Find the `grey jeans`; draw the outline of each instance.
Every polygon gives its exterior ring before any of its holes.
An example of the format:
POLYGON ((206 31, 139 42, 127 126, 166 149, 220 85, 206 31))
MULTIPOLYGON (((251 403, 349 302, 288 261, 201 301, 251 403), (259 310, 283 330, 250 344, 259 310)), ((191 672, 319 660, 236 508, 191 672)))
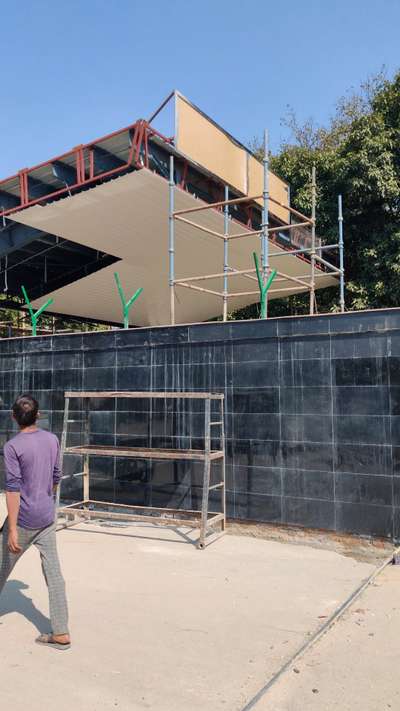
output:
POLYGON ((48 588, 49 598, 50 617, 53 635, 68 634, 68 610, 65 589, 65 583, 61 571, 57 550, 55 523, 43 529, 34 530, 18 527, 18 536, 21 552, 17 554, 11 553, 8 548, 8 520, 6 520, 2 532, 0 543, 0 595, 10 574, 18 560, 22 555, 32 544, 36 546, 40 553, 43 573, 48 588))

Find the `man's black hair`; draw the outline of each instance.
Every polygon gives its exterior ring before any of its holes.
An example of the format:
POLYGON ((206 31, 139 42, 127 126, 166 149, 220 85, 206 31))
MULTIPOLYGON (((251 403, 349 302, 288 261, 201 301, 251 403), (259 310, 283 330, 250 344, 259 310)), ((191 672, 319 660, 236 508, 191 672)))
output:
POLYGON ((17 398, 12 407, 13 414, 19 426, 25 428, 34 425, 36 422, 38 414, 39 405, 36 399, 29 394, 23 394, 17 398))

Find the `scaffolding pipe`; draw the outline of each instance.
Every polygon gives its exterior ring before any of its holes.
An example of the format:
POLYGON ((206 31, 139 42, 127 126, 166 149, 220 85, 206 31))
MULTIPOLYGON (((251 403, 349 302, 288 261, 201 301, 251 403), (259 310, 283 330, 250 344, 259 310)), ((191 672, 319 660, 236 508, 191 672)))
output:
POLYGON ((211 294, 219 297, 223 297, 223 292, 219 292, 214 290, 207 289, 202 287, 199 287, 189 283, 176 283, 176 285, 182 287, 194 290, 205 293, 211 294))
POLYGON ((340 269, 328 261, 324 259, 317 254, 316 253, 315 258, 319 262, 323 264, 331 269, 332 273, 339 273, 340 271, 340 269))
POLYGON ((315 308, 315 275, 316 253, 316 237, 315 228, 316 206, 316 168, 314 164, 312 167, 312 183, 311 187, 312 191, 312 210, 311 241, 311 249, 310 253, 311 261, 311 273, 310 296, 310 315, 314 314, 315 308))
POLYGON ((343 228, 343 223, 342 200, 342 195, 338 195, 338 215, 339 237, 339 256, 340 278, 340 307, 342 314, 345 310, 344 287, 345 286, 344 279, 344 251, 343 228))
MULTIPOLYGON (((229 241, 228 237, 229 231, 229 207, 227 203, 224 206, 224 263, 223 268, 224 274, 223 289, 224 293, 223 300, 223 321, 227 321, 228 307, 228 273, 229 269, 228 260, 228 249, 229 241)), ((229 190, 228 186, 225 186, 225 201, 229 201, 229 190)))
POLYGON ((170 301, 170 317, 171 325, 175 325, 175 296, 174 289, 175 267, 174 263, 175 253, 174 215, 174 158, 171 154, 170 158, 169 169, 169 279, 170 301))
POLYGON ((224 235, 201 225, 185 218, 179 215, 175 215, 175 219, 187 224, 201 231, 211 235, 217 237, 222 240, 224 239, 224 235))
MULTIPOLYGON (((294 250, 287 250, 283 248, 281 252, 275 252, 269 254, 270 258, 275 257, 279 257, 288 256, 296 254, 302 254, 310 253, 311 247, 301 248, 294 250)), ((332 249, 338 248, 340 246, 337 244, 331 244, 329 245, 321 245, 321 250, 332 249)))
MULTIPOLYGON (((263 201, 262 224, 262 243, 261 247, 262 261, 262 288, 265 288, 268 279, 269 263, 269 251, 268 228, 269 191, 268 138, 268 132, 266 128, 264 134, 264 145, 263 168, 263 201)), ((262 310, 262 318, 268 318, 268 291, 265 292, 265 304, 262 310)))

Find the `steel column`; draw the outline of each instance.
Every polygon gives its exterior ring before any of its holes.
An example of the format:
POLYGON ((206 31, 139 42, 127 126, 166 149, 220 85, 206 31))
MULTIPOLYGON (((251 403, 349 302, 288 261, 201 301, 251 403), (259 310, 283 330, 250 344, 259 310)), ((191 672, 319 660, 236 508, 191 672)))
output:
POLYGON ((344 287, 345 289, 344 266, 344 251, 343 228, 343 222, 342 199, 342 195, 338 195, 338 216, 339 238, 339 257, 340 279, 340 308, 342 313, 344 312, 345 308, 344 287))
POLYGON ((175 249, 174 218, 174 191, 175 187, 174 178, 174 158, 171 154, 169 167, 170 171, 169 178, 169 279, 170 301, 170 317, 171 325, 175 325, 175 293, 174 289, 175 269, 175 249))
POLYGON ((312 196, 312 208, 311 243, 311 249, 310 253, 311 261, 311 270, 310 293, 310 315, 314 314, 315 310, 315 265, 316 261, 315 257, 316 253, 316 234, 315 229, 316 207, 316 168, 314 164, 312 167, 312 182, 311 186, 312 196))
MULTIPOLYGON (((223 295, 223 321, 227 321, 228 301, 228 279, 227 274, 229 270, 228 259, 228 247, 229 241, 228 237, 229 231, 229 207, 227 203, 224 206, 224 262, 223 269, 224 273, 223 288, 224 297, 223 295)), ((225 186, 225 201, 229 201, 229 190, 228 186, 225 186)))
POLYGON ((67 443, 68 430, 69 412, 69 398, 66 396, 64 405, 63 428, 61 439, 60 456, 60 462, 61 478, 57 486, 56 497, 56 515, 55 519, 57 522, 60 503, 61 484, 63 473, 63 468, 64 454, 66 449, 67 443))
MULTIPOLYGON (((264 287, 268 278, 269 264, 268 218, 269 202, 269 167, 268 144, 268 132, 265 128, 264 136, 263 179, 263 197, 262 226, 261 248, 262 260, 262 276, 264 287)), ((264 319, 268 317, 268 294, 266 295, 264 319)))
POLYGON ((198 547, 204 549, 208 526, 208 515, 209 497, 210 477, 211 463, 210 459, 211 447, 211 399, 205 399, 205 418, 204 422, 205 432, 205 452, 203 476, 202 505, 200 535, 198 547))

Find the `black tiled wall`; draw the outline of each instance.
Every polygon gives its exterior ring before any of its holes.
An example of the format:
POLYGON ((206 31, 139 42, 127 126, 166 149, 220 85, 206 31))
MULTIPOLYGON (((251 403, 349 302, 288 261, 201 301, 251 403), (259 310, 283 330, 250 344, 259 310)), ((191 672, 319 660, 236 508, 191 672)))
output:
MULTIPOLYGON (((274 319, 263 321, 221 323, 7 340, 0 341, 0 389, 1 393, 0 434, 3 443, 13 432, 8 410, 17 392, 32 391, 40 400, 43 420, 41 425, 61 434, 64 389, 118 390, 164 390, 224 392, 226 405, 227 491, 228 514, 235 518, 297 525, 400 539, 400 309, 340 315, 274 319)), ((146 446, 201 447, 204 432, 203 403, 141 401, 121 400, 114 412, 114 401, 105 399, 94 402, 90 421, 92 442, 146 446)), ((202 467, 196 464, 93 458, 93 497, 117 501, 149 505, 198 507, 202 467)), ((82 415, 76 402, 70 442, 79 443, 82 437, 82 415)), ((79 478, 65 484, 64 493, 68 498, 81 498, 79 478)), ((79 458, 66 457, 66 473, 79 470, 79 458)))

